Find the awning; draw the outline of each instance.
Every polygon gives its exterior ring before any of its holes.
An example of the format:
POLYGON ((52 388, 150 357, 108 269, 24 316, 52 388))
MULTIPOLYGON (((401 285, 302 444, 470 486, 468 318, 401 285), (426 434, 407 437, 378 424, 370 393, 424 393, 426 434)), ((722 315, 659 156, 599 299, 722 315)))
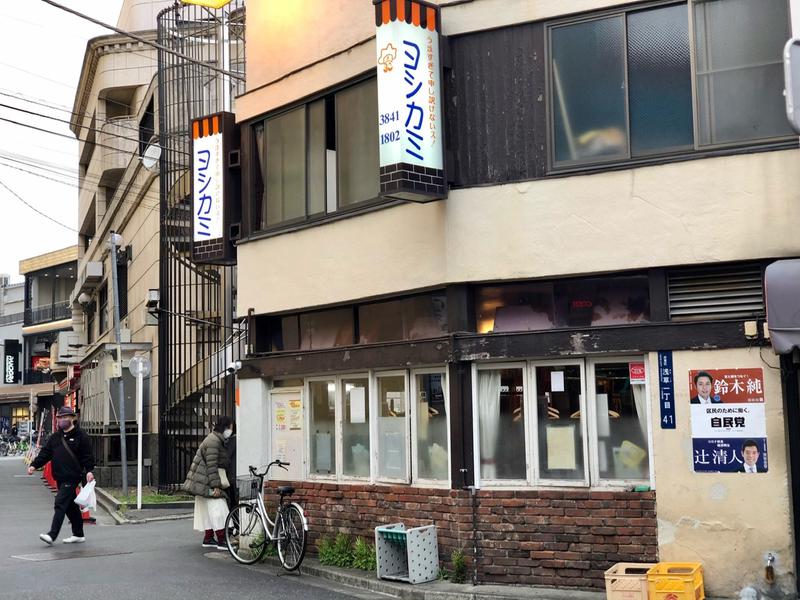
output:
POLYGON ((774 351, 778 354, 790 354, 794 348, 800 348, 800 259, 779 260, 767 266, 765 274, 765 286, 767 306, 767 320, 770 337, 774 351))
POLYGON ((21 385, 11 386, 13 385, 0 386, 0 403, 7 403, 28 402, 32 394, 35 398, 41 395, 53 395, 53 383, 46 383, 44 384, 21 385))

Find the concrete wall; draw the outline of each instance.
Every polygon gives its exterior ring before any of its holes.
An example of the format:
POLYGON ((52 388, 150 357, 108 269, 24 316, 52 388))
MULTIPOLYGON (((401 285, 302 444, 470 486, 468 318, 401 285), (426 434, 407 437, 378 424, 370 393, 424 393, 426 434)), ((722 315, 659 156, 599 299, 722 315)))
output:
POLYGON ((407 204, 238 246, 239 270, 248 276, 240 278, 239 304, 243 311, 251 307, 258 313, 296 309, 453 282, 541 277, 682 264, 694 264, 796 255, 798 247, 794 233, 800 226, 800 151, 794 150, 690 161, 575 177, 455 190, 447 200, 423 205, 407 204))
MULTIPOLYGON (((788 592, 794 589, 794 554, 785 426, 780 374, 777 357, 768 350, 763 351, 763 362, 757 348, 719 351, 675 352, 673 356, 676 403, 676 430, 661 429, 657 422, 659 411, 657 382, 652 386, 651 413, 654 417, 654 454, 656 475, 659 557, 661 561, 700 561, 705 568, 706 596, 738 597, 738 591, 747 586, 765 588, 764 571, 766 554, 772 552, 776 557, 775 570, 779 591, 788 592), (689 391, 689 371, 693 369, 717 369, 722 368, 763 368, 767 422, 768 473, 754 475, 693 473, 689 391)), ((658 373, 656 354, 650 354, 650 373, 658 373)), ((779 593, 770 597, 782 597, 779 593)))

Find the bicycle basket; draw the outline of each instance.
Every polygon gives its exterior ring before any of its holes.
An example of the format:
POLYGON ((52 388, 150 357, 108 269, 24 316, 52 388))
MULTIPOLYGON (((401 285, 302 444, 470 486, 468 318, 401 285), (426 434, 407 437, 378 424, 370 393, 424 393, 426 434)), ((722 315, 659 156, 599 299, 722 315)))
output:
POLYGON ((239 499, 243 501, 256 499, 261 491, 260 489, 260 478, 246 476, 237 478, 237 490, 239 499))

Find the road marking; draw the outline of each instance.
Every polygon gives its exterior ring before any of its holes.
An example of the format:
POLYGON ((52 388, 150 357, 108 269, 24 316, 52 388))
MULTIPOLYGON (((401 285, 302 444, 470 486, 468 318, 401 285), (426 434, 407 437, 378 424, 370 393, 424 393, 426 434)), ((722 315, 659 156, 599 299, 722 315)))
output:
POLYGON ((129 551, 93 550, 83 550, 81 551, 59 551, 43 553, 20 555, 12 555, 11 558, 29 561, 39 562, 70 559, 100 557, 133 554, 129 551))

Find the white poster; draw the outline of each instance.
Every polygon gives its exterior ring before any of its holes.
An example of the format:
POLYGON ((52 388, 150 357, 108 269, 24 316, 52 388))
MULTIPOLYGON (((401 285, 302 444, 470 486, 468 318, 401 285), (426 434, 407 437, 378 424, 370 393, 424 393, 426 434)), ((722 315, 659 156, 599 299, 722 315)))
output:
POLYGON ((443 126, 441 114, 439 47, 439 32, 398 19, 378 26, 376 31, 377 71, 379 114, 378 118, 379 132, 380 166, 408 163, 439 170, 443 169, 443 152, 442 148, 443 126))
POLYGON ((547 470, 572 470, 576 469, 576 454, 574 426, 546 426, 547 455, 547 470))
POLYGON ((192 166, 193 172, 193 240, 197 242, 216 239, 223 237, 223 155, 222 133, 218 133, 201 137, 194 137, 193 144, 192 166))
POLYGON ((355 387, 350 390, 350 423, 366 423, 366 400, 365 388, 361 387, 355 387))
POLYGON ((596 394, 597 406, 597 431, 598 437, 609 437, 610 433, 608 394, 598 393, 596 394))
POLYGON ((551 392, 564 392, 565 390, 564 371, 551 371, 551 392))

